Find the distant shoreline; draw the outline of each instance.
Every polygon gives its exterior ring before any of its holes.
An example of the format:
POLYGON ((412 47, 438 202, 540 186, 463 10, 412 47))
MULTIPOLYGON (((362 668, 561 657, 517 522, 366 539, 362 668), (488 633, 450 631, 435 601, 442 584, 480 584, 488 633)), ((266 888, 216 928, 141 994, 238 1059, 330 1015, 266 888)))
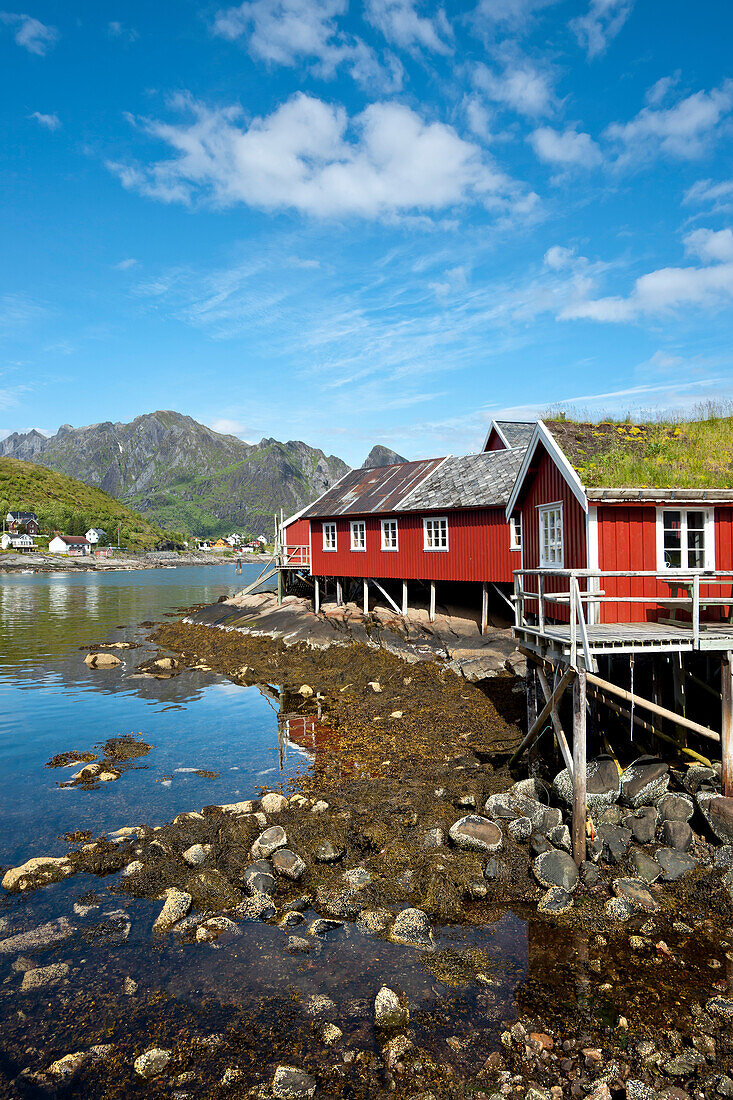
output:
MULTIPOLYGON (((181 553, 157 551, 131 553, 126 557, 98 558, 91 556, 71 557, 40 552, 24 554, 0 554, 0 573, 45 572, 102 572, 195 566, 230 565, 233 577, 236 558, 224 554, 197 552, 181 553)), ((268 554, 241 554, 240 561, 248 563, 267 562, 268 554)))

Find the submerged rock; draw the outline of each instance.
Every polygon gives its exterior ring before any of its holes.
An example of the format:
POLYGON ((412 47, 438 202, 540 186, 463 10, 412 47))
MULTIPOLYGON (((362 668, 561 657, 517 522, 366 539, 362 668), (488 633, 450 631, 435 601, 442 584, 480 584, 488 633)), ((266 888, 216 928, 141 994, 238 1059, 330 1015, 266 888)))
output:
POLYGON ((620 878, 613 881, 612 888, 617 898, 621 898, 628 902, 633 908, 647 912, 653 912, 657 910, 658 904, 653 897, 644 882, 639 879, 625 878, 620 878))
POLYGON ((153 1047, 149 1049, 135 1059, 133 1066, 135 1071, 138 1075, 146 1080, 151 1080, 161 1075, 167 1067, 171 1058, 171 1052, 160 1048, 153 1047))
POLYGON ((422 848, 436 848, 443 847, 446 842, 445 834, 442 828, 436 827, 426 831, 423 838, 422 848))
POLYGON ((157 932, 165 932, 169 930, 188 913, 192 903, 192 899, 190 894, 172 887, 168 892, 164 905, 153 926, 153 930, 157 932))
POLYGON ((552 850, 537 856, 532 865, 532 870, 539 883, 547 888, 559 887, 570 894, 577 887, 579 874, 577 866, 571 856, 565 852, 557 850, 552 850))
POLYGON ((384 985, 376 995, 374 1006, 374 1021, 376 1027, 387 1029, 406 1027, 409 1021, 409 1010, 407 1006, 395 991, 384 985))
POLYGON ((68 857, 34 857, 21 866, 9 869, 4 875, 2 881, 3 888, 10 892, 21 891, 37 888, 51 882, 59 881, 73 872, 72 864, 68 857))
POLYGON ((433 951, 434 947, 431 925, 427 916, 422 910, 415 908, 407 908, 398 915, 390 932, 390 939, 396 942, 422 950, 433 951))
POLYGON ((315 1095, 317 1083, 314 1077, 295 1067, 283 1065, 279 1065, 275 1071, 272 1084, 272 1095, 278 1100, 307 1100, 315 1095))
POLYGON ((449 830, 449 836, 455 845, 463 850, 494 852, 499 850, 502 845, 502 831, 496 823, 479 815, 469 815, 462 818, 451 826, 449 830))
POLYGON ((620 801, 631 808, 636 808, 646 805, 653 805, 660 801, 667 791, 669 784, 669 768, 667 764, 653 757, 644 756, 637 759, 625 770, 621 778, 620 801))
POLYGON ((573 899, 571 894, 566 890, 558 886, 553 886, 544 894, 537 906, 538 912, 554 915, 559 915, 569 910, 573 905, 573 899))
POLYGON ((326 840, 317 847, 315 854, 315 861, 322 863, 333 863, 337 862, 344 857, 346 850, 342 845, 334 845, 330 840, 326 840))
POLYGON ((22 933, 17 934, 0 941, 0 954, 18 954, 25 951, 43 948, 68 939, 76 930, 63 916, 22 933))
POLYGON ((388 909, 375 909, 373 910, 362 910, 358 915, 356 926, 360 932, 369 934, 385 933, 394 915, 388 909))
POLYGON ((28 969, 24 972, 20 991, 25 992, 46 986, 57 984, 69 975, 69 966, 65 963, 58 963, 43 967, 28 969))

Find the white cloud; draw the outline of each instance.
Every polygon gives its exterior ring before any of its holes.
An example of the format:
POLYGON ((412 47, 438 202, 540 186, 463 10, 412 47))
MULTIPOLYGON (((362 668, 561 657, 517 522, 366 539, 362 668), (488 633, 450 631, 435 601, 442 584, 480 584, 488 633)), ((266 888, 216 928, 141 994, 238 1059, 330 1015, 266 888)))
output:
POLYGON ((505 61, 503 70, 500 74, 481 63, 474 68, 473 79, 475 86, 494 101, 502 104, 525 116, 536 117, 551 114, 555 107, 555 98, 550 74, 538 68, 528 58, 517 58, 505 61))
POLYGON ((556 245, 547 250, 544 256, 544 264, 549 268, 553 270, 559 270, 571 266, 575 260, 575 250, 564 246, 556 245))
POLYGON ((402 70, 397 58, 389 57, 387 67, 381 65, 373 50, 359 38, 341 33, 336 19, 346 11, 346 0, 248 0, 237 6, 221 10, 216 17, 213 28, 215 34, 232 41, 245 38, 251 55, 270 64, 293 67, 302 61, 310 63, 316 75, 324 79, 331 79, 342 64, 360 84, 377 86, 384 90, 396 90, 401 86, 402 70))
POLYGON ((464 290, 468 284, 469 271, 465 265, 458 265, 444 272, 442 280, 430 282, 428 286, 435 294, 439 300, 445 300, 449 298, 453 295, 464 290))
POLYGON ((620 31, 630 14, 635 0, 591 0, 586 14, 571 21, 571 26, 581 46, 585 49, 589 60, 604 53, 609 43, 620 31))
POLYGON ((696 255, 704 262, 724 262, 733 261, 733 231, 729 228, 718 231, 702 228, 692 232, 683 239, 687 251, 696 255))
POLYGON ((138 37, 138 33, 133 29, 127 27, 118 21, 110 21, 108 25, 108 33, 111 38, 120 39, 128 43, 134 42, 138 37))
POLYGON ((422 49, 443 54, 449 53, 451 48, 446 39, 451 39, 451 30, 443 10, 439 8, 433 19, 418 13, 419 0, 367 0, 365 14, 369 22, 382 32, 388 41, 401 48, 410 51, 422 49))
POLYGON ((59 35, 55 27, 44 24, 38 20, 26 14, 6 12, 0 12, 0 22, 15 28, 14 38, 16 43, 30 52, 43 57, 58 39, 59 35))
POLYGON ((137 259, 129 257, 124 259, 113 265, 114 269, 122 271, 128 270, 137 265, 138 263, 137 259))
POLYGON ((725 81, 720 87, 709 92, 697 92, 681 100, 672 107, 666 109, 644 108, 628 123, 612 123, 606 130, 606 136, 618 145, 620 164, 641 160, 660 153, 681 159, 692 159, 702 154, 713 139, 716 129, 733 107, 733 81, 725 81))
POLYGON ((225 417, 216 418, 206 421, 209 427, 214 431, 222 434, 233 435, 237 436, 245 430, 245 426, 237 420, 225 417))
POLYGON ((589 134, 571 129, 558 131, 550 127, 540 127, 530 134, 528 139, 538 157, 548 163, 567 168, 576 167, 591 168, 601 163, 602 155, 599 147, 589 134))
POLYGON ((478 95, 465 96, 463 104, 467 121, 470 131, 487 143, 494 138, 492 130, 492 116, 485 104, 478 95))
POLYGON ((682 73, 678 70, 675 74, 661 78, 646 91, 645 98, 646 103, 651 106, 657 106, 665 100, 670 92, 679 82, 682 73))
POLYGON ((57 114, 46 114, 36 111, 27 117, 36 121, 41 126, 53 131, 59 129, 62 124, 57 114))
POLYGON ((480 23, 496 24, 518 30, 524 29, 532 20, 535 15, 544 9, 558 2, 558 0, 480 0, 474 14, 475 20, 480 23))
POLYGON ((708 179, 697 181, 685 194, 684 203, 698 203, 702 205, 710 205, 713 212, 722 212, 733 209, 733 179, 717 182, 708 179))
POLYGON ((646 274, 637 279, 629 297, 609 297, 597 299, 580 299, 569 304, 559 313, 560 319, 587 319, 602 322, 626 322, 643 315, 663 314, 683 306, 710 308, 724 305, 733 300, 733 261, 704 267, 664 268, 646 274))
POLYGON ((394 103, 374 103, 350 121, 344 109, 299 93, 267 116, 242 125, 240 108, 210 109, 185 96, 174 103, 193 117, 177 125, 151 120, 141 123, 148 134, 173 148, 174 156, 145 168, 112 163, 107 166, 118 175, 124 186, 163 201, 190 203, 197 200, 224 207, 242 203, 263 209, 290 208, 319 217, 358 216, 372 218, 418 211, 431 212, 465 202, 481 202, 501 212, 530 198, 513 181, 487 161, 478 145, 462 139, 452 127, 439 122, 426 122, 408 107, 394 103))

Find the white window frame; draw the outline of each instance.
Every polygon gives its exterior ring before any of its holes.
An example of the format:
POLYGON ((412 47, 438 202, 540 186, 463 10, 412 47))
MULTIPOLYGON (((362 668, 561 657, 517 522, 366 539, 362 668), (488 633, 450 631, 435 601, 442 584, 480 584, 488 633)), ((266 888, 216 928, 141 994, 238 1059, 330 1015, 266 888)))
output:
POLYGON ((539 561, 541 569, 564 569, 564 518, 562 501, 556 501, 551 503, 538 506, 539 544, 539 561), (559 558, 552 560, 548 560, 543 534, 545 517, 553 512, 558 513, 558 519, 555 526, 559 533, 559 558))
POLYGON ((381 522, 381 552, 398 552, 399 548, 399 528, 397 519, 383 519, 381 522), (394 545, 387 545, 386 532, 390 527, 394 527, 394 545))
POLYGON ((449 537, 448 518, 445 516, 432 516, 423 518, 423 522, 424 544, 423 548, 425 552, 447 552, 449 549, 449 537), (445 545, 430 545, 430 541, 428 532, 433 529, 433 524, 444 524, 445 536, 445 545))
POLYGON ((322 522, 322 548, 323 552, 337 552, 337 526, 335 522, 322 522), (329 545, 332 541, 333 545, 329 545))
POLYGON ((715 571, 715 509, 690 505, 678 506, 671 503, 657 508, 656 518, 657 568, 659 572, 673 574, 689 574, 715 571), (680 541, 683 561, 688 553, 687 539, 687 515, 691 512, 699 512, 704 514, 705 562, 701 568, 684 565, 677 567, 670 567, 665 564, 664 555, 664 512, 680 511, 681 519, 680 541))
POLYGON ((521 552, 522 548, 522 517, 519 515, 510 517, 510 550, 521 552))
POLYGON ((350 550, 353 552, 366 552, 366 525, 364 520, 356 520, 350 522, 350 550))

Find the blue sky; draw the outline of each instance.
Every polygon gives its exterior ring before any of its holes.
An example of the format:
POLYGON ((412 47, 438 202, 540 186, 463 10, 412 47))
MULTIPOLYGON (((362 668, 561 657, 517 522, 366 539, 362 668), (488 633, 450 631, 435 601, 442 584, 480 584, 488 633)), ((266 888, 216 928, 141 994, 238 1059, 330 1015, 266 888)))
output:
POLYGON ((0 432, 129 418, 168 407, 251 441, 266 436, 303 440, 358 463, 375 441, 413 456, 477 450, 492 414, 528 416, 563 402, 596 413, 680 407, 733 395, 733 164, 733 75, 730 57, 733 5, 708 0, 475 0, 443 6, 413 0, 258 0, 231 6, 184 0, 113 4, 23 1, 22 7, 0 11, 0 116, 4 133, 0 207, 0 432))

